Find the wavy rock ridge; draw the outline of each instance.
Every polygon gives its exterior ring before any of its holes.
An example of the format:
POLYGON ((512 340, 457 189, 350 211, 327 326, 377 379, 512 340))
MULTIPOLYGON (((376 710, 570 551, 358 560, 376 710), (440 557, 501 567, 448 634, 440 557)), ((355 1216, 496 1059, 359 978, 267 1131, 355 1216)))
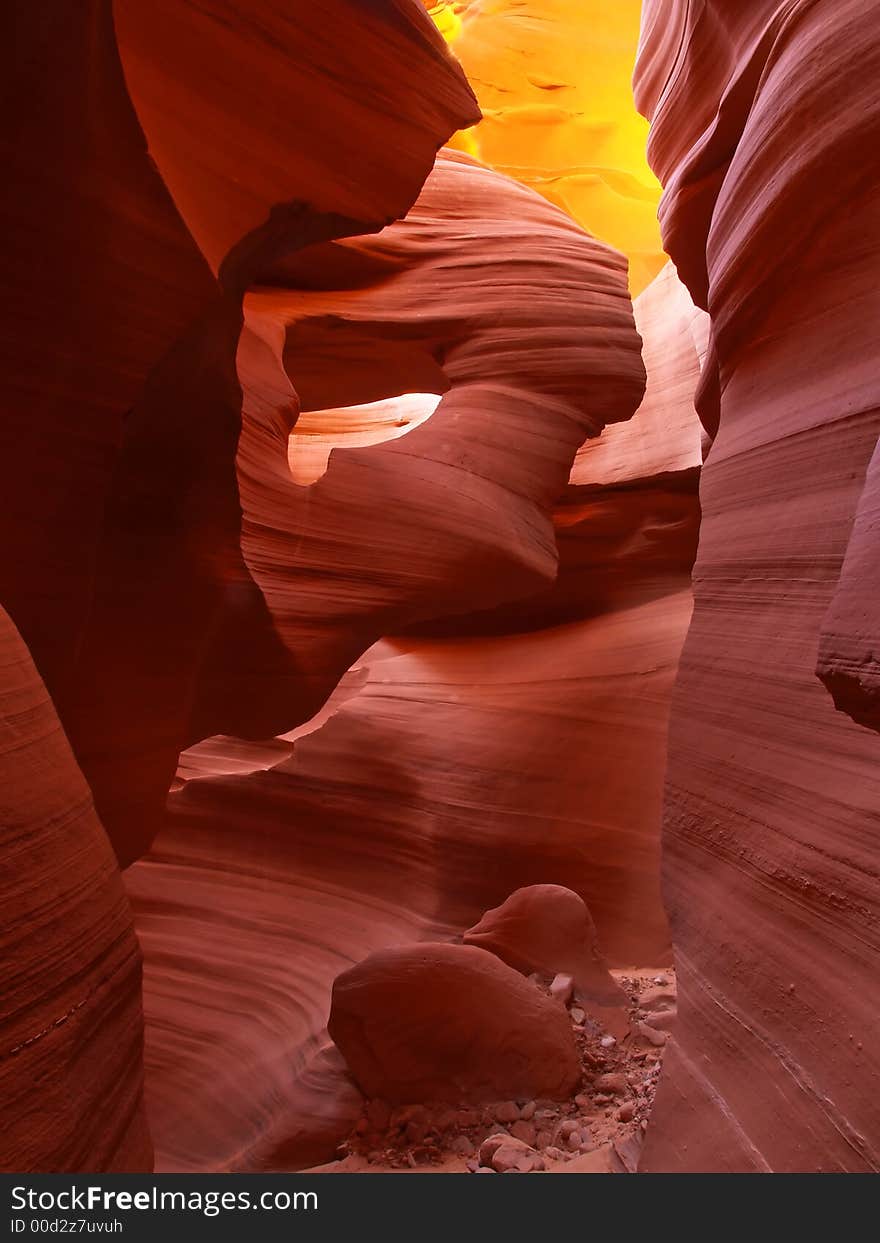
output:
MULTIPOLYGON (((609 466, 611 496, 593 496, 584 435, 633 412, 644 380, 622 262, 534 194, 452 152, 441 156, 411 215, 375 238, 355 239, 277 265, 268 282, 249 296, 238 366, 245 386, 245 420, 238 459, 247 561, 301 674, 284 688, 289 719, 306 718, 352 664, 328 715, 277 742, 247 747, 219 738, 190 751, 168 825, 150 855, 128 873, 146 957, 148 1095, 161 1168, 194 1169, 263 1164, 291 1151, 316 1098, 304 1091, 310 1055, 321 1045, 333 978, 372 950, 465 927, 520 884, 549 879, 582 888, 617 959, 668 952, 657 888, 657 828, 666 702, 689 610, 687 579, 696 530, 695 470, 700 444, 695 418, 679 413, 674 444, 657 435, 655 420, 681 397, 658 380, 631 436, 637 477, 626 479, 624 446, 609 466), (442 397, 432 416, 399 438, 360 448, 334 448, 324 473, 307 487, 295 484, 288 467, 288 441, 300 401, 322 410, 425 380, 426 370, 442 397), (609 730, 620 740, 613 784, 598 748, 593 769, 575 758, 609 730), (563 745, 577 767, 546 818, 563 745), (536 631, 526 603, 472 612, 540 589, 533 608, 553 628, 536 631), (619 544, 626 548, 632 574, 619 567, 603 587, 600 567, 619 544), (578 808, 587 793, 597 801, 592 839, 586 847, 578 808), (642 722, 634 735, 618 702, 623 681, 642 722), (514 748, 529 779, 527 802, 508 774, 514 748), (628 852, 613 842, 633 814, 640 829, 628 852), (250 1000, 226 1015, 220 1000, 230 986, 250 1000), (373 643, 380 635, 416 621, 420 634, 373 643), (522 715, 540 693, 547 709, 525 730, 522 715), (269 983, 262 962, 268 938, 280 941, 269 983), (509 264, 510 218, 519 221, 517 265, 509 264), (321 343, 331 330, 338 365, 328 366, 321 343), (271 1019, 258 1002, 268 986, 274 999, 271 1019), (217 1005, 193 1007, 189 998, 217 994, 217 1005), (642 767, 643 785, 632 791, 632 764, 642 767), (214 911, 223 909, 225 934, 216 935, 214 911)), ((663 329, 646 310, 646 331, 687 336, 681 357, 698 362, 687 310, 663 329)), ((670 275, 654 299, 683 307, 681 290, 670 275)))
POLYGON ((10 775, 4 845, 14 862, 4 933, 14 950, 4 1046, 20 1050, 7 1067, 9 1138, 3 1164, 36 1169, 146 1168, 151 1156, 141 1113, 139 958, 123 889, 103 829, 123 863, 139 855, 156 832, 181 748, 200 736, 239 725, 235 706, 210 697, 211 649, 226 636, 264 638, 266 663, 287 661, 242 557, 235 457, 240 428, 241 390, 235 367, 244 291, 257 265, 313 240, 379 228, 411 205, 442 141, 479 115, 465 81, 420 5, 289 5, 283 18, 265 1, 157 6, 134 0, 59 1, 47 10, 18 5, 4 43, 2 156, 19 189, 4 205, 4 375, 0 467, 6 511, 0 553, 3 599, 44 681, 97 804, 102 826, 18 638, 11 639, 10 775), (310 56, 327 20, 355 27, 361 51, 334 63, 310 56), (52 896, 52 932, 63 944, 47 958, 33 938, 48 912, 27 905, 38 877, 52 896), (301 125, 302 110, 325 97, 321 131, 301 125), (320 152, 352 145, 343 175, 320 152), (383 121, 395 135, 393 150, 369 135, 383 121), (349 76, 351 95, 337 90, 340 65, 349 76), (253 175, 240 176, 243 147, 253 175))
MULTIPOLYGON (((2 626, 0 745, 4 911, 0 1066, 5 1168, 139 1170, 195 1170, 291 1169, 323 1160, 358 1120, 364 1100, 327 1038, 332 995, 358 1028, 357 982, 373 971, 386 1076, 402 1062, 382 998, 403 965, 485 955, 448 942, 514 893, 571 891, 613 968, 666 963, 675 944, 680 1007, 641 1166, 646 1170, 868 1171, 880 1167, 876 1042, 878 728, 877 565, 880 406, 875 358, 879 176, 877 0, 645 0, 635 85, 657 177, 666 265, 652 225, 657 186, 642 164, 644 125, 623 102, 637 3, 307 0, 57 0, 48 11, 19 5, 5 46, 2 154, 21 191, 3 207, 5 368, 0 439, 2 626), (426 8, 474 80, 476 98, 426 8)), ((549 1053, 533 1047, 530 1090, 571 1090, 542 1076, 549 1053)), ((658 1072, 665 1018, 640 1032, 658 1072)), ((441 1041, 417 1090, 440 1087, 441 1041)), ((351 1052, 365 1083, 370 1057, 351 1052)))

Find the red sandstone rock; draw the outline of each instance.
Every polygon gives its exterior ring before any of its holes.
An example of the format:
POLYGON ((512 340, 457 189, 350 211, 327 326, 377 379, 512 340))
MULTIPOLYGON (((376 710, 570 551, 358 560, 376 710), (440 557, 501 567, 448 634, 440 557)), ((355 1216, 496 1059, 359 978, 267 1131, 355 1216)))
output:
POLYGON ((617 1153, 614 1144, 607 1143, 592 1151, 575 1157, 566 1163, 555 1166, 551 1172, 565 1174, 622 1174, 628 1172, 623 1162, 617 1153))
MULTIPOLYGON (((306 1050, 322 1028, 332 977, 365 951, 437 930, 442 936, 466 926, 516 888, 548 878, 576 889, 586 899, 612 961, 663 960, 669 944, 658 892, 659 822, 668 698, 690 609, 687 579, 696 533, 695 465, 699 463, 699 432, 686 385, 649 379, 636 470, 646 486, 628 487, 626 454, 615 455, 609 492, 598 495, 585 466, 604 440, 587 441, 574 468, 591 492, 577 504, 558 504, 553 518, 562 558, 561 578, 531 615, 519 602, 506 625, 474 614, 450 638, 411 637, 376 646, 363 663, 360 693, 345 700, 323 727, 298 741, 291 761, 265 769, 273 757, 257 747, 248 777, 192 781, 172 800, 173 820, 150 859, 128 872, 145 951, 150 1108, 162 1169, 214 1168, 260 1146, 259 1128, 301 1115, 297 1080, 306 1050), (223 1014, 221 980, 248 999, 235 1017, 223 1014), (272 963, 296 962, 296 970, 279 970, 264 958, 266 937, 279 946, 272 963), (264 989, 274 998, 270 1017, 260 1013, 264 989), (218 1069, 216 1077, 201 1074, 204 1056, 218 1069), (216 998, 212 1006, 194 1006, 194 994, 216 998), (217 909, 225 910, 224 934, 216 934, 217 909), (252 911, 255 888, 260 894, 260 916, 252 911), (664 440, 663 422, 677 431, 664 440)), ((664 291, 648 291, 635 307, 651 357, 661 361, 675 349, 695 376, 698 361, 681 291, 667 274, 664 291)), ((201 775, 248 766, 240 745, 215 739, 201 775)), ((379 541, 397 538, 393 515, 371 510, 379 541)), ((344 527, 333 540, 337 556, 345 555, 340 541, 357 533, 344 527)))
MULTIPOLYGON (((534 666, 534 642, 514 635, 496 655, 488 682, 477 676, 493 651, 484 644, 442 644, 376 678, 369 695, 343 695, 321 729, 305 725, 289 761, 272 764, 277 746, 246 748, 215 738, 186 760, 201 775, 172 800, 176 820, 147 861, 129 873, 146 953, 151 1115, 163 1169, 211 1168, 230 1159, 249 1160, 259 1127, 284 1125, 284 1113, 298 1110, 296 1078, 304 1043, 318 1036, 332 976, 366 949, 470 924, 485 907, 538 875, 573 880, 568 861, 618 933, 617 947, 667 944, 657 892, 656 838, 665 700, 690 603, 679 593, 670 610, 652 606, 617 624, 592 648, 592 626, 582 635, 559 633, 564 657, 554 658, 552 636, 538 636, 542 654, 534 689, 550 709, 523 731, 521 701, 507 694, 512 669, 534 666), (640 763, 646 794, 621 773, 613 782, 598 754, 559 796, 559 834, 544 829, 546 784, 558 774, 552 746, 534 744, 547 730, 574 754, 600 722, 619 716, 620 690, 603 684, 620 638, 622 668, 633 668, 636 632, 649 640, 631 686, 640 695, 637 727, 621 735, 621 751, 640 763), (281 961, 296 959, 296 972, 269 970, 275 1006, 268 1021, 254 1000, 234 1015, 192 1004, 192 977, 213 994, 219 977, 256 1000, 262 988, 253 968, 283 925, 281 961), (507 770, 513 746, 541 765, 528 787, 534 825, 526 834, 516 792, 501 780, 487 805, 483 764, 507 770), (591 863, 614 836, 604 825, 611 812, 644 818, 644 840, 597 874, 591 863), (586 651, 585 681, 571 683, 568 708, 585 720, 580 734, 551 714, 562 667, 586 651), (596 819, 594 852, 562 807, 582 809, 587 782, 596 819), (200 1073, 201 1051, 209 1047, 223 1072, 215 1078, 200 1073), (437 811, 427 819, 412 791, 432 789, 437 811), (504 710, 510 726, 487 737, 482 721, 504 710), (216 908, 226 911, 228 935, 209 934, 216 908), (457 763, 471 809, 464 817, 454 775, 457 763), (252 913, 254 884, 265 894, 258 919, 252 913), (428 735, 423 708, 426 693, 434 704, 428 735), (169 969, 182 955, 192 976, 169 969), (492 866, 461 866, 470 853, 492 866), (253 1064, 263 1077, 254 1103, 253 1064), (392 707, 395 685, 401 685, 401 709, 392 707), (584 685, 599 692, 584 705, 584 685)), ((408 234, 396 225, 378 239, 405 258, 420 237, 416 279, 400 277, 402 323, 418 324, 417 309, 430 294, 461 316, 461 284, 443 273, 463 228, 457 214, 466 207, 472 262, 461 256, 462 280, 480 282, 463 326, 479 324, 501 353, 455 350, 476 374, 502 366, 510 251, 499 239, 514 209, 522 218, 522 253, 540 295, 509 313, 527 320, 534 348, 520 386, 502 385, 496 404, 478 384, 466 423, 451 409, 393 443, 336 453, 325 475, 309 489, 291 483, 286 444, 294 392, 274 354, 254 333, 243 334, 238 367, 249 380, 239 461, 248 561, 299 666, 289 683, 274 677, 267 696, 286 705, 290 720, 302 718, 382 627, 512 594, 554 575, 555 555, 549 496, 565 480, 587 416, 583 394, 601 386, 606 417, 626 418, 638 397, 641 373, 621 262, 532 194, 454 158, 439 165, 408 234), (541 279, 545 257, 561 247, 580 291, 570 305, 541 279), (570 417, 542 391, 544 383, 564 386, 570 417), (571 335, 563 384, 558 333, 571 335), (446 458, 453 434, 463 448, 459 466, 446 458), (533 429, 545 425, 549 459, 533 429), (603 325, 582 333, 580 318, 603 325), (478 554, 499 572, 488 576, 478 554)), ((684 588, 692 541, 673 518, 670 579, 657 567, 662 592, 684 588)), ((254 730, 267 722, 264 695, 251 694, 254 730)), ((277 289, 272 297, 295 309, 305 295, 277 289)), ((233 663, 218 679, 234 674, 230 691, 240 698, 240 668, 233 663)), ((448 394, 461 404, 475 386, 463 382, 448 394)), ((335 291, 340 309, 366 301, 335 291)), ((695 511, 692 489, 681 512, 695 511)))
POLYGON ((5 612, 0 610, 0 850, 3 858, 0 909, 4 913, 0 962, 0 1094, 3 1116, 0 1168, 8 1172, 150 1171, 152 1151, 143 1108, 141 957, 116 861, 50 699, 25 646, 5 612))
POLYGON ((579 1062, 566 1011, 489 953, 469 946, 427 943, 379 951, 335 979, 328 1029, 362 1090, 390 1101, 469 1100, 477 1102, 507 1095, 560 1099, 571 1093, 580 1076, 579 1062))
POLYGON ((861 724, 877 730, 880 726, 880 619, 877 612, 880 595, 880 448, 875 448, 866 476, 838 582, 821 628, 817 673, 832 695, 836 706, 861 724))
POLYGON ((534 885, 516 890, 498 907, 485 913, 481 920, 464 934, 464 943, 489 951, 524 975, 539 972, 546 976, 564 973, 574 977, 576 996, 605 1005, 625 1005, 625 996, 611 976, 599 947, 595 926, 585 903, 579 895, 559 885, 534 885))
POLYGON ((328 838, 322 827, 314 834, 284 807, 285 795, 297 791, 270 770, 246 776, 191 781, 171 799, 172 818, 150 854, 124 873, 145 958, 146 1096, 159 1171, 273 1168, 273 1152, 291 1137, 305 1138, 315 1116, 335 1111, 329 1080, 322 1076, 315 1092, 312 1058, 323 1043, 333 978, 370 950, 430 935, 424 919, 401 903, 403 884, 413 893, 415 877, 400 878, 402 842, 380 841, 367 830, 328 838), (201 795, 210 789, 219 810, 208 809, 201 795))
POLYGON ((123 835, 135 835, 141 793, 161 807, 181 735, 180 720, 189 693, 191 622, 205 619, 210 573, 195 565, 189 550, 209 535, 212 557, 230 568, 235 559, 229 537, 239 521, 233 477, 227 498, 190 531, 190 545, 179 538, 183 523, 196 517, 188 498, 194 468, 207 482, 224 452, 232 463, 241 393, 229 366, 205 386, 202 365, 207 340, 233 348, 241 310, 224 298, 147 155, 144 137, 127 94, 115 40, 109 0, 60 0, 47 11, 17 5, 3 45, 3 80, 18 105, 2 117, 2 160, 19 187, 7 205, 2 234, 6 288, 0 307, 5 353, 0 441, 0 486, 5 508, 0 554, 3 599, 31 651, 69 733, 110 835, 124 855, 123 835), (108 584, 101 535, 108 505, 119 525, 107 538, 125 545, 123 575, 108 584), (162 666, 162 715, 153 714, 152 691, 132 654, 150 636, 142 664, 162 666), (119 780, 126 786, 127 815, 117 822, 104 790, 119 780), (112 759, 100 775, 95 769, 92 736, 111 741, 112 759), (107 594, 116 599, 117 633, 108 633, 101 619, 107 594), (192 374, 189 392, 173 394, 185 368, 192 374), (138 756, 135 772, 122 757, 129 741, 138 756), (101 664, 93 666, 95 624, 101 637, 101 664), (165 751, 156 784, 153 748, 165 751), (145 441, 143 423, 155 420, 145 441))
MULTIPOLYGON (((310 1059, 297 1077, 297 1089, 294 1103, 274 1120, 266 1133, 252 1148, 246 1166, 252 1170, 286 1172, 299 1170, 334 1159, 340 1145, 351 1132, 362 1111, 364 1098, 352 1080, 344 1060, 336 1047, 329 1043, 310 1059)), ((374 1109, 373 1121, 382 1119, 374 1109)))
POLYGON ((310 716, 351 661, 387 631, 461 612, 448 629, 383 646, 359 697, 287 760, 288 742, 202 751, 198 779, 174 803, 177 822, 129 879, 148 956, 150 1103, 163 1168, 211 1168, 287 1161, 311 1120, 335 1113, 336 1093, 311 1075, 330 978, 365 947, 413 937, 454 914, 462 926, 518 885, 550 878, 577 887, 618 961, 667 946, 656 883, 658 815, 668 694, 690 606, 686 583, 694 546, 699 445, 689 393, 701 347, 700 323, 669 270, 636 309, 653 377, 631 435, 580 441, 632 412, 643 383, 621 261, 534 197, 464 159, 445 156, 407 223, 336 249, 320 244, 290 264, 276 251, 375 227, 407 208, 444 134, 473 115, 469 94, 416 5, 395 4, 391 23, 378 6, 251 3, 271 39, 259 41, 240 4, 160 4, 118 0, 113 11, 133 113, 121 78, 108 5, 54 6, 58 54, 38 66, 58 105, 28 112, 26 140, 8 159, 35 189, 7 237, 18 265, 8 334, 15 360, 10 386, 10 584, 16 612, 50 684, 122 859, 134 858, 154 834, 180 746, 211 733, 268 735, 310 716), (436 415, 390 445, 337 454, 316 486, 297 490, 286 473, 288 433, 298 402, 282 361, 307 407, 419 382, 445 391, 436 415), (240 392, 233 369, 242 287, 257 274, 272 289, 254 294, 237 359, 248 402, 237 467, 246 517, 242 560, 233 469, 240 392), (336 12, 352 36, 332 66, 315 49, 336 12), (303 71, 328 108, 307 107, 322 123, 302 130, 303 71), (224 283, 220 293, 182 225, 178 209, 224 283), (267 302, 285 308, 284 340, 260 315, 267 302), (534 600, 485 617, 473 611, 532 592, 534 600), (124 286, 119 283, 119 255, 139 257, 124 286), (38 463, 46 488, 27 494, 23 485, 38 463), (51 206, 63 197, 68 211, 61 230, 51 206), (104 203, 88 186, 114 187, 104 203))
POLYGON ((274 215, 273 230, 283 249, 285 212, 306 203, 313 214, 333 214, 370 227, 404 213, 418 192, 439 147, 456 129, 479 120, 479 110, 463 75, 418 0, 366 5, 362 0, 288 0, 283 6, 266 0, 113 0, 114 17, 128 88, 149 142, 150 152, 182 216, 215 271, 228 271, 231 257, 239 258, 242 240, 260 232, 274 215))
POLYGON ((32 101, 3 117, 2 156, 20 188, 5 220, 3 332, 8 354, 0 448, 7 513, 0 556, 5 599, 55 699, 105 826, 123 862, 138 856, 155 833, 180 749, 205 734, 244 733, 252 714, 241 684, 281 681, 293 662, 274 633, 264 602, 242 561, 235 461, 242 398, 235 367, 243 291, 262 265, 303 244, 378 227, 409 208, 442 140, 477 116, 472 94, 419 3, 364 7, 348 0, 320 6, 297 2, 282 12, 265 0, 156 5, 138 0, 59 0, 48 15, 20 7, 4 45, 3 76, 13 99, 32 101), (325 42, 334 20, 350 22, 344 50, 325 42), (221 278, 215 282, 179 211, 221 278), (395 135, 386 145, 381 120, 395 135), (217 664, 227 680, 216 686, 217 664))
POLYGON ((531 593, 553 582, 558 561, 550 513, 583 439, 634 413, 645 383, 621 259, 532 192, 456 153, 443 151, 413 211, 377 236, 311 248, 265 274, 266 286, 250 294, 238 365, 247 392, 238 468, 244 512, 243 547, 249 568, 264 594, 275 628, 296 660, 297 675, 286 685, 289 725, 310 718, 351 664, 377 639, 419 621, 474 611, 531 593), (290 478, 287 442, 299 409, 329 409, 414 390, 443 394, 434 413, 402 437, 365 448, 336 448, 324 474, 308 488, 290 478))
POLYGON ((880 425, 876 353, 880 181, 876 161, 864 159, 880 140, 876 6, 857 0, 822 0, 806 5, 648 0, 635 79, 638 105, 652 119, 649 158, 665 186, 661 212, 665 245, 696 302, 710 312, 712 335, 698 403, 714 439, 700 484, 703 518, 695 575, 695 607, 673 703, 664 827, 665 890, 676 952, 680 1007, 640 1168, 647 1170, 865 1171, 880 1168, 880 1054, 870 1034, 878 1007, 876 837, 880 776, 878 737, 848 720, 815 677, 816 658, 840 705, 858 716, 866 711, 873 676, 866 601, 876 574, 868 565, 873 484, 862 488, 880 425))
MULTIPOLYGON (((304 243, 379 227, 410 206, 442 140, 477 116, 471 92, 418 4, 287 6, 284 13, 261 0, 156 6, 131 0, 59 0, 46 9, 18 5, 3 43, 3 79, 14 105, 3 112, 0 150, 17 192, 4 207, 3 408, 0 424, 0 485, 5 507, 0 559, 3 595, 57 706, 118 857, 126 863, 143 851, 158 828, 180 748, 205 734, 245 732, 252 695, 282 680, 291 663, 242 558, 235 460, 242 397, 235 369, 243 290, 259 266, 304 243), (344 16, 352 26, 344 49, 315 48, 315 37, 344 16), (180 217, 179 208, 221 278, 217 282, 180 217), (302 124, 306 76, 312 123, 302 124), (334 161, 349 143, 344 168, 334 161)), ((16 968, 39 963, 40 979, 26 980, 13 1036, 36 1041, 10 1063, 19 1077, 3 1085, 16 1169, 146 1168, 151 1160, 141 1108, 139 960, 117 874, 77 767, 60 741, 38 762, 44 797, 78 808, 39 865, 55 917, 45 963, 23 944, 16 968), (69 1017, 40 999, 46 986, 69 1017), (43 1017, 49 1034, 31 1029, 43 1017)), ((11 820, 33 833, 31 775, 16 768, 6 787, 11 820)), ((20 919, 36 861, 14 855, 8 914, 20 919)))

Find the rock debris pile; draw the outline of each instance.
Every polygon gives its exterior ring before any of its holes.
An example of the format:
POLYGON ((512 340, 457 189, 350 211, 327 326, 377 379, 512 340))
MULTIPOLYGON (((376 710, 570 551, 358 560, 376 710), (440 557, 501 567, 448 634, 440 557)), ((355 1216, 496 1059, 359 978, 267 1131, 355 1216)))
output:
MULTIPOLYGON (((587 1172, 633 1172, 649 1119, 666 1043, 677 1012, 673 971, 610 973, 601 958, 587 907, 577 895, 553 885, 519 890, 477 926, 498 922, 498 912, 537 913, 551 925, 556 910, 579 941, 572 914, 580 908, 581 946, 590 946, 592 990, 601 978, 603 1004, 586 1000, 572 971, 555 971, 552 928, 540 930, 542 970, 514 971, 511 960, 531 966, 535 955, 506 953, 507 963, 475 945, 431 944, 404 946, 371 956, 336 980, 329 1029, 366 1097, 363 1112, 337 1154, 347 1169, 361 1165, 396 1170, 443 1166, 476 1173, 587 1172), (500 1084, 543 1085, 500 1095, 500 1084)), ((528 921, 506 918, 507 925, 523 929, 528 921)), ((572 941, 561 938, 558 945, 570 956, 572 941)))

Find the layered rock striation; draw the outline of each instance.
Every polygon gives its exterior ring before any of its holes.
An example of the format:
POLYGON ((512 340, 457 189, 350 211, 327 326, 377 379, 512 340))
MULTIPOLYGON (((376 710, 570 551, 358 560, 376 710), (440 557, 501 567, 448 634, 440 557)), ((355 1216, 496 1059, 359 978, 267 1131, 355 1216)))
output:
POLYGON ((143 1106, 143 1020, 141 996, 141 952, 132 927, 131 912, 110 842, 96 815, 91 794, 73 756, 48 693, 21 638, 7 614, 0 609, 0 849, 3 861, 0 901, 3 917, 0 979, 0 1097, 3 1103, 3 1139, 0 1166, 4 1171, 149 1171, 153 1154, 143 1106))
POLYGON ((678 969, 679 1017, 641 1167, 646 1170, 868 1171, 880 1165, 877 1050, 871 1032, 878 1002, 876 845, 880 768, 877 736, 836 709, 815 668, 856 721, 872 721, 868 551, 873 532, 873 471, 865 480, 880 426, 875 340, 880 179, 873 159, 880 119, 874 82, 880 65, 876 4, 852 0, 792 5, 763 0, 738 5, 648 0, 635 79, 637 102, 652 124, 648 157, 665 187, 660 213, 665 245, 697 304, 710 313, 711 337, 697 405, 712 442, 700 483, 703 519, 694 578, 695 605, 673 701, 664 822, 664 882, 678 969))
POLYGON ((157 831, 181 747, 209 733, 238 731, 241 710, 212 692, 213 653, 261 647, 261 666, 283 671, 290 662, 242 556, 236 461, 243 396, 236 368, 244 292, 258 265, 314 240, 377 229, 410 207, 442 141, 479 116, 471 92, 420 4, 287 6, 283 16, 269 2, 150 5, 131 0, 60 1, 47 10, 18 6, 3 45, 4 110, 0 149, 18 191, 4 203, 3 408, 0 424, 0 486, 6 503, 0 553, 0 590, 17 630, 3 688, 12 696, 4 850, 12 868, 3 930, 11 946, 4 1091, 11 1123, 3 1164, 31 1169, 144 1169, 151 1158, 141 1107, 139 955, 112 847, 122 864, 140 855, 157 831), (319 39, 326 23, 349 21, 356 36, 335 59, 319 39), (310 115, 323 114, 321 130, 301 124, 307 101, 310 115), (342 171, 333 158, 346 142, 350 149, 342 171))

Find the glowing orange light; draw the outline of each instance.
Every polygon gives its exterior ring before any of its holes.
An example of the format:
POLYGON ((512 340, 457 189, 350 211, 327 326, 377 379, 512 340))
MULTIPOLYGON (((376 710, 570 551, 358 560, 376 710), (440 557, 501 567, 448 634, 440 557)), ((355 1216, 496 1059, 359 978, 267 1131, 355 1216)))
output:
POLYGON ((640 0, 490 0, 425 0, 430 14, 462 64, 485 116, 479 125, 457 135, 450 144, 470 152, 490 166, 530 186, 573 216, 585 229, 622 251, 630 259, 630 283, 633 294, 644 288, 665 263, 655 214, 661 188, 646 164, 647 123, 635 112, 630 81, 639 32, 640 0))

